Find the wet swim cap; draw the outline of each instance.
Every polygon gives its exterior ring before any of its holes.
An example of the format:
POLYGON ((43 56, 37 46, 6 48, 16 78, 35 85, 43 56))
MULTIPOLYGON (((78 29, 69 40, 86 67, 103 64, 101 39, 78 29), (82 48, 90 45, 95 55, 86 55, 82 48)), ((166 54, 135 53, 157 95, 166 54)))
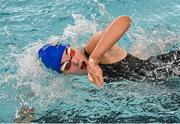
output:
POLYGON ((66 48, 70 45, 57 44, 55 45, 51 44, 47 44, 45 45, 41 48, 40 48, 38 52, 38 56, 43 64, 48 68, 52 68, 51 69, 56 71, 60 73, 61 73, 60 69, 62 58, 65 48, 66 48))

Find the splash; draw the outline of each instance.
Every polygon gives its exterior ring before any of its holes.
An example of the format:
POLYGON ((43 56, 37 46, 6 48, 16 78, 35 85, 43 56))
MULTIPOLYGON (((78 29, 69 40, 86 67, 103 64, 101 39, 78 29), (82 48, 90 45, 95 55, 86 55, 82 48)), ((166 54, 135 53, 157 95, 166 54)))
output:
POLYGON ((96 32, 96 28, 97 24, 92 22, 88 20, 83 16, 80 14, 72 14, 72 16, 74 19, 74 25, 68 25, 64 30, 63 36, 61 36, 65 39, 70 38, 71 42, 72 41, 71 43, 75 45, 78 45, 78 41, 79 39, 81 40, 87 36, 87 34, 91 33, 95 33, 96 32))
POLYGON ((45 68, 43 64, 39 62, 37 55, 37 51, 42 45, 47 43, 62 42, 62 43, 69 39, 74 44, 78 44, 78 39, 89 33, 93 33, 96 32, 96 24, 86 19, 84 16, 76 14, 72 14, 72 15, 74 19, 74 25, 68 25, 64 30, 64 32, 62 36, 56 36, 52 35, 47 41, 39 41, 35 43, 31 44, 23 49, 23 53, 17 56, 18 63, 19 67, 17 73, 17 88, 19 92, 18 96, 22 104, 23 105, 29 103, 32 105, 35 104, 35 105, 40 107, 41 108, 45 108, 50 104, 51 104, 58 99, 62 99, 67 102, 70 102, 69 99, 73 94, 70 84, 72 83, 71 77, 70 79, 69 76, 64 76, 45 68), (70 88, 65 88, 68 87, 70 88), (37 103, 39 102, 40 104, 37 103))
POLYGON ((49 38, 47 43, 52 43, 56 42, 69 43, 71 45, 75 46, 79 46, 79 44, 83 44, 80 46, 82 46, 86 43, 89 38, 90 35, 91 37, 91 34, 95 33, 97 29, 97 23, 92 21, 90 21, 83 16, 84 15, 78 14, 72 14, 72 16, 74 20, 74 24, 70 24, 65 28, 63 33, 62 36, 53 35, 52 34, 50 38, 49 38), (83 42, 85 43, 82 43, 83 42))
POLYGON ((71 91, 66 88, 68 85, 66 84, 72 80, 69 80, 63 76, 44 67, 43 64, 39 64, 39 61, 37 57, 37 53, 38 49, 42 46, 43 42, 39 42, 37 43, 31 44, 30 46, 26 47, 24 52, 20 55, 18 56, 19 68, 17 72, 17 80, 18 78, 17 85, 17 89, 19 92, 18 97, 22 105, 26 103, 30 103, 32 105, 36 105, 41 108, 45 108, 50 104, 51 104, 57 99, 66 97, 66 96, 71 94, 71 91))
POLYGON ((180 48, 180 42, 179 40, 180 38, 177 32, 169 30, 167 26, 166 25, 158 24, 151 24, 151 26, 145 26, 148 28, 143 28, 140 26, 138 25, 137 27, 138 22, 135 20, 132 25, 133 25, 132 29, 135 29, 130 31, 127 34, 129 38, 129 39, 133 41, 133 44, 131 49, 130 52, 134 55, 142 59, 146 59, 150 57, 151 56, 155 56, 163 53, 168 52, 172 50, 176 50, 180 48))

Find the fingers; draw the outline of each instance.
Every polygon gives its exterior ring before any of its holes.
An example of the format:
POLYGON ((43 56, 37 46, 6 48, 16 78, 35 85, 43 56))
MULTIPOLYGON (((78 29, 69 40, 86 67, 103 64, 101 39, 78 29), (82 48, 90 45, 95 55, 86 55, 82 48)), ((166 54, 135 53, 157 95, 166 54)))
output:
POLYGON ((90 73, 88 76, 90 81, 95 84, 95 85, 99 87, 103 87, 103 81, 100 81, 100 79, 90 76, 90 73))
POLYGON ((93 74, 90 72, 89 71, 88 76, 89 80, 97 86, 99 87, 103 87, 104 83, 104 81, 102 75, 93 74))
POLYGON ((104 83, 103 76, 102 75, 102 71, 100 67, 96 62, 96 65, 94 61, 90 62, 89 61, 87 68, 88 72, 88 76, 89 80, 97 86, 99 87, 103 87, 104 83))

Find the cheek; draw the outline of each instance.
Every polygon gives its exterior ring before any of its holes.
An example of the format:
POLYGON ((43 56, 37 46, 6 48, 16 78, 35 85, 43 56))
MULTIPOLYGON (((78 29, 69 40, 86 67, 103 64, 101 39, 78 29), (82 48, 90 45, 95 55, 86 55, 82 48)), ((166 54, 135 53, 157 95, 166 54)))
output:
POLYGON ((74 65, 75 64, 71 64, 71 66, 69 70, 66 72, 70 73, 74 73, 79 71, 79 67, 74 65))

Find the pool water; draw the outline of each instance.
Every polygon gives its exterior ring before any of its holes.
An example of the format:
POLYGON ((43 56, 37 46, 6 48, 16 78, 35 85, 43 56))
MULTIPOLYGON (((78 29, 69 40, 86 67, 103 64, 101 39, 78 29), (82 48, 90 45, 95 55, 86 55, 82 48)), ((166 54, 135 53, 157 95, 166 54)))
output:
POLYGON ((152 55, 156 55, 161 53, 179 49, 180 47, 180 0, 87 0, 38 0, 1 0, 0 5, 0 81, 0 122, 14 122, 18 117, 18 113, 24 105, 34 109, 34 115, 31 120, 34 122, 121 122, 125 123, 148 122, 180 122, 180 79, 177 77, 170 77, 166 82, 145 82, 141 83, 125 80, 110 83, 105 85, 104 89, 99 89, 89 82, 86 76, 60 75, 45 68, 38 63, 37 54, 37 50, 44 44, 51 42, 59 41, 69 43, 73 46, 83 46, 94 32, 102 29, 116 17, 122 15, 129 15, 133 21, 130 29, 118 44, 132 54, 142 58, 147 58, 152 55))

